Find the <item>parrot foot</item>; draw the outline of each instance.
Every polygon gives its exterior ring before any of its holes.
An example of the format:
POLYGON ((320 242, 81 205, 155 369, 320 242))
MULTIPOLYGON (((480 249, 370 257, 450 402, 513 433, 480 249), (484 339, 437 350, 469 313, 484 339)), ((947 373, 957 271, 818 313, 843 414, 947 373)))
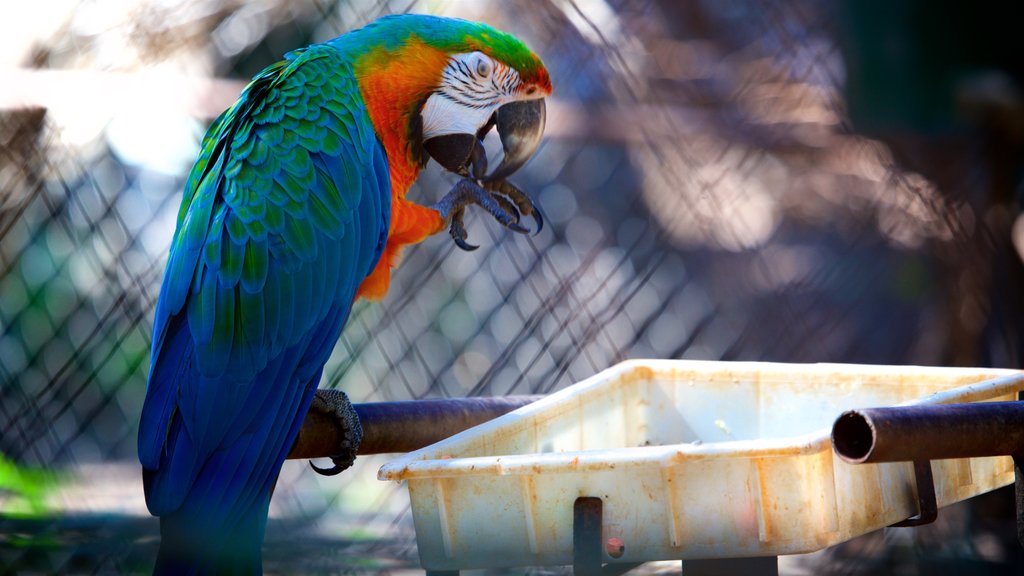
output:
MULTIPOLYGON (((475 180, 465 178, 456 183, 450 192, 432 207, 439 212, 449 227, 449 232, 457 246, 469 252, 479 247, 466 242, 467 234, 463 220, 465 208, 472 204, 482 207, 500 223, 506 227, 518 233, 526 233, 530 231, 519 224, 520 213, 513 202, 485 188, 475 180)), ((497 183, 488 183, 484 186, 490 186, 497 183)))
MULTIPOLYGON (((527 194, 506 180, 482 181, 469 178, 462 178, 445 197, 432 206, 449 225, 449 232, 456 245, 467 251, 474 251, 478 246, 470 244, 466 241, 468 237, 463 220, 466 207, 473 203, 483 208, 501 224, 517 233, 529 233, 528 229, 520 224, 521 216, 532 216, 536 224, 534 236, 544 228, 544 218, 539 206, 532 201, 527 194)), ((481 164, 474 162, 472 167, 476 169, 481 164)))
MULTIPOLYGON (((464 177, 468 177, 467 171, 472 174, 472 179, 482 184, 482 187, 491 192, 494 197, 509 214, 516 214, 520 216, 533 216, 536 226, 533 235, 537 234, 543 229, 544 223, 543 216, 539 208, 521 189, 504 179, 494 180, 487 179, 488 161, 484 148, 483 142, 479 135, 477 144, 471 153, 467 166, 463 167, 461 173, 464 177)), ((481 134, 485 134, 494 122, 494 116, 489 123, 481 129, 481 134)), ((515 221, 519 223, 519 217, 515 221)))
POLYGON ((317 389, 309 409, 333 416, 336 424, 341 429, 343 441, 340 446, 340 451, 330 457, 335 466, 327 468, 321 468, 310 462, 310 466, 319 474, 327 476, 332 476, 336 475, 352 466, 362 440, 363 432, 356 412, 347 396, 343 391, 334 389, 317 389))

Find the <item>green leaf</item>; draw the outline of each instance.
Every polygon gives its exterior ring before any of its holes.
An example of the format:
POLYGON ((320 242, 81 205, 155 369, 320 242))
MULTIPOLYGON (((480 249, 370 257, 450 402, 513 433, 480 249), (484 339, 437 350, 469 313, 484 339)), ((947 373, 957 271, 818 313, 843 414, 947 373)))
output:
POLYGON ((63 481, 61 477, 54 473, 39 469, 23 467, 8 459, 4 454, 0 453, 0 492, 11 493, 13 497, 0 500, 0 515, 6 516, 28 518, 36 518, 48 515, 51 511, 47 501, 48 496, 58 488, 63 481))

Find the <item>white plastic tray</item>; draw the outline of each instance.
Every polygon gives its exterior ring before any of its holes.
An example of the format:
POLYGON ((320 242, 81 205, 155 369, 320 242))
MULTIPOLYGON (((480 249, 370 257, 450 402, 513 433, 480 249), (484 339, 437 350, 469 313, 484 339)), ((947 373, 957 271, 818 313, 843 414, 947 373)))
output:
MULTIPOLYGON (((625 555, 604 562, 636 562, 663 559, 763 556, 810 552, 895 523, 918 512, 912 463, 848 465, 833 454, 829 436, 832 421, 844 410, 857 407, 1012 400, 1024 385, 1024 373, 1013 370, 677 361, 628 361, 521 409, 385 464, 377 476, 382 480, 408 481, 421 564, 427 570, 571 564, 573 503, 579 495, 603 498, 603 538, 618 537, 625 542, 625 555)), ((938 504, 943 506, 1013 483, 1013 469, 1010 457, 933 461, 932 466, 938 504)))

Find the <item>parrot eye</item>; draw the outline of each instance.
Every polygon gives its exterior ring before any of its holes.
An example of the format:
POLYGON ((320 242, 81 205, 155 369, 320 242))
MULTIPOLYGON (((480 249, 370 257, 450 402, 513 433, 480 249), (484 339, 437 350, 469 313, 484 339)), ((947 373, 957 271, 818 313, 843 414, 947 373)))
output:
POLYGON ((477 62, 476 67, 476 74, 482 78, 487 78, 491 74, 492 70, 492 66, 490 62, 485 57, 481 57, 477 62))

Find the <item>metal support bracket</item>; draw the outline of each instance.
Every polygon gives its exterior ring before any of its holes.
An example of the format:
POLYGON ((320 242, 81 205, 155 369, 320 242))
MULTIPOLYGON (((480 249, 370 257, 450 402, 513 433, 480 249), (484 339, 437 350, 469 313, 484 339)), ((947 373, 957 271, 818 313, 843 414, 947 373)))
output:
MULTIPOLYGON (((643 564, 642 562, 602 563, 602 551, 605 544, 602 531, 603 517, 603 501, 596 497, 580 497, 575 500, 573 507, 573 576, 620 576, 643 564)), ((778 574, 776 557, 761 557, 714 560, 684 560, 682 564, 684 573, 688 576, 713 576, 739 574, 763 576, 774 576, 778 574)), ((458 576, 460 571, 428 571, 425 576, 458 576)))
POLYGON ((575 576, 616 576, 626 573, 642 563, 624 563, 602 564, 602 551, 604 543, 602 538, 603 504, 602 499, 595 497, 580 497, 575 500, 573 508, 573 571, 575 576))
POLYGON ((915 478, 919 509, 919 514, 891 525, 891 527, 914 527, 932 523, 936 520, 938 512, 933 476, 929 460, 914 460, 914 467, 915 478))

